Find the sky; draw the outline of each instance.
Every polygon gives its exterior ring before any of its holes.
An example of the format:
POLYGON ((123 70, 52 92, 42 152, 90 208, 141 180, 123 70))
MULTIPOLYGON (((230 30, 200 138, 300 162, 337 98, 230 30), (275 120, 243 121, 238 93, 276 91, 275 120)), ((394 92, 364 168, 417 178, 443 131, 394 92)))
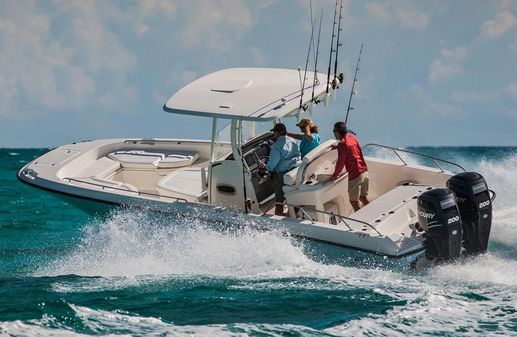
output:
MULTIPOLYGON (((173 93, 193 80, 219 69, 234 67, 267 67, 296 69, 304 67, 311 30, 309 0, 185 0, 177 1, 155 0, 127 1, 50 0, 42 1, 18 0, 0 0, 0 147, 52 147, 88 139, 128 137, 183 138, 207 139, 210 135, 211 121, 205 118, 173 115, 163 111, 162 106, 173 93)), ((349 124, 363 143, 372 142, 396 146, 429 146, 517 145, 517 0, 433 0, 423 1, 401 0, 380 1, 344 0, 339 69, 346 76, 335 101, 326 108, 318 106, 312 117, 319 126, 323 138, 330 138, 333 122, 344 119, 357 56, 361 43, 365 43, 349 124)), ((324 10, 318 70, 326 74, 335 0, 313 0, 314 17, 324 10)))

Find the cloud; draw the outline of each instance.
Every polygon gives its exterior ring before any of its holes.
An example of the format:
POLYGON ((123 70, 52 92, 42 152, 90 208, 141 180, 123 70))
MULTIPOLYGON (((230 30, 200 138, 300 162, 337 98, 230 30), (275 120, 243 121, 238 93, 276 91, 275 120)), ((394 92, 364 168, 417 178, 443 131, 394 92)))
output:
POLYGON ((110 2, 101 4, 104 8, 106 15, 114 19, 121 27, 126 26, 132 27, 136 34, 142 36, 152 33, 154 29, 162 31, 163 27, 153 26, 153 22, 158 15, 167 18, 170 23, 171 30, 170 39, 177 40, 184 47, 188 49, 198 49, 207 47, 211 50, 221 54, 231 54, 235 45, 254 25, 262 10, 273 4, 275 0, 251 2, 243 0, 215 0, 211 1, 199 0, 181 1, 173 2, 169 0, 145 0, 129 6, 112 6, 110 2))
POLYGON ((366 8, 369 14, 377 19, 397 23, 406 28, 425 29, 429 24, 430 20, 428 14, 419 11, 411 7, 411 4, 403 1, 392 1, 384 3, 374 2, 366 3, 366 8))
POLYGON ((271 5, 275 1, 267 1, 247 2, 243 0, 218 0, 214 1, 196 0, 180 2, 178 11, 186 19, 181 30, 181 40, 184 46, 188 48, 198 48, 204 45, 208 46, 211 50, 216 51, 221 54, 229 53, 233 53, 233 46, 247 32, 252 28, 261 11, 271 5))
POLYGON ((434 83, 447 80, 453 77, 462 73, 463 69, 462 60, 466 57, 468 53, 468 49, 465 47, 458 47, 452 50, 443 48, 440 52, 440 56, 431 62, 430 69, 428 78, 431 83, 434 83))
POLYGON ((487 102, 495 100, 499 96, 497 92, 488 90, 481 91, 455 91, 451 94, 451 98, 456 101, 461 102, 468 102, 466 103, 473 102, 487 102))
POLYGON ((247 49, 247 54, 248 52, 250 56, 257 65, 262 66, 266 65, 269 61, 270 59, 269 55, 262 51, 260 48, 256 47, 251 47, 247 49))
POLYGON ((147 19, 155 15, 160 14, 169 17, 173 16, 177 10, 176 5, 172 1, 168 0, 142 0, 138 2, 135 13, 129 13, 131 14, 129 18, 133 23, 135 30, 139 35, 143 35, 149 31, 150 29, 147 23, 147 19))
MULTIPOLYGON (((0 59, 0 88, 5 89, 0 92, 1 109, 0 115, 9 117, 18 100, 28 97, 41 107, 57 107, 63 105, 65 101, 60 94, 58 75, 56 71, 66 72, 73 71, 80 76, 82 81, 88 82, 85 75, 79 69, 68 66, 69 61, 73 53, 72 49, 62 46, 58 41, 52 40, 49 36, 50 24, 51 20, 49 16, 34 11, 34 2, 25 2, 21 3, 9 2, 4 4, 2 14, 0 14, 0 39, 2 47, 2 55, 0 59)), ((71 103, 77 102, 82 99, 70 91, 71 103)))
MULTIPOLYGON (((462 119, 466 113, 456 106, 447 102, 437 100, 431 89, 420 85, 415 84, 410 86, 407 90, 400 91, 399 94, 400 98, 407 104, 411 106, 414 113, 412 117, 419 121, 422 117, 427 118, 432 118, 433 120, 450 119, 462 119)), ((444 99, 444 97, 439 97, 439 99, 444 99)))
POLYGON ((61 110, 79 110, 92 101, 98 90, 102 87, 101 83, 109 83, 115 91, 125 86, 124 75, 135 66, 135 59, 127 49, 123 47, 117 36, 108 30, 94 2, 89 1, 73 2, 56 1, 50 8, 40 8, 41 3, 30 1, 5 3, 0 18, 0 41, 3 50, 0 59, 0 88, 5 89, 0 92, 0 115, 13 118, 20 118, 16 112, 22 104, 31 108, 24 111, 25 115, 42 113, 44 109, 61 110), (106 77, 113 80, 106 81, 106 77))
POLYGON ((456 107, 449 104, 443 103, 432 102, 428 104, 427 111, 426 111, 429 116, 436 117, 459 118, 465 116, 464 112, 460 109, 456 107))
POLYGON ((515 0, 497 0, 496 2, 498 7, 501 8, 517 8, 515 0))
POLYGON ((496 38, 501 36, 511 29, 515 26, 517 26, 517 19, 508 9, 503 11, 499 12, 493 20, 490 20, 483 23, 481 29, 481 37, 492 38, 496 38))
POLYGON ((516 34, 509 46, 509 49, 515 54, 517 54, 517 34, 516 34))
MULTIPOLYGON (((106 109, 111 105, 115 106, 117 100, 138 100, 139 88, 129 82, 128 77, 136 68, 138 62, 135 46, 127 44, 137 37, 163 33, 165 29, 155 22, 170 22, 171 30, 167 43, 179 43, 183 48, 190 49, 209 50, 216 55, 233 55, 240 40, 253 26, 263 9, 272 4, 273 0, 249 3, 243 0, 229 0, 174 2, 166 0, 144 0, 132 3, 109 2, 86 0, 77 1, 59 0, 40 2, 28 1, 10 1, 2 4, 0 15, 0 43, 2 50, 0 57, 0 116, 19 117, 14 112, 22 105, 31 107, 34 114, 43 109, 60 110, 71 110, 89 109, 96 111, 95 106, 106 109)), ((258 64, 267 63, 268 55, 257 48, 252 47, 245 50, 258 64)))
POLYGON ((498 114, 501 116, 507 118, 513 119, 517 119, 517 110, 506 110, 508 111, 504 111, 498 114))
POLYGON ((452 60, 462 60, 467 56, 468 52, 467 48, 465 47, 456 47, 458 48, 452 50, 446 49, 445 48, 440 51, 441 55, 442 58, 452 60))
POLYGON ((504 89, 505 92, 512 97, 512 98, 517 99, 517 83, 513 82, 512 82, 508 84, 504 89))

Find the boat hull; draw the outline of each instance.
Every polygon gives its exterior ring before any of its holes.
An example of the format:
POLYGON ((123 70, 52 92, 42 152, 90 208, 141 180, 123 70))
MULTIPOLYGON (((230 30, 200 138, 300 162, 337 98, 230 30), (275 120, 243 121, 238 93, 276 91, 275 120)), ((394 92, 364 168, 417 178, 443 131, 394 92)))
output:
MULTIPOLYGON (((72 194, 68 192, 53 190, 29 183, 19 177, 22 182, 41 189, 58 197, 73 206, 94 217, 105 218, 117 210, 132 210, 137 209, 148 212, 156 212, 170 216, 194 219, 213 229, 224 231, 247 227, 257 230, 275 230, 280 231, 286 235, 292 237, 303 245, 308 256, 315 260, 323 263, 355 266, 359 265, 369 268, 379 268, 398 269, 407 267, 423 250, 423 246, 418 246, 404 254, 385 254, 381 252, 369 249, 359 248, 347 243, 346 237, 334 241, 329 237, 319 235, 314 230, 314 225, 303 224, 298 219, 252 214, 247 214, 236 209, 217 207, 207 204, 183 202, 163 202, 133 198, 127 203, 120 203, 113 199, 110 200, 108 192, 103 194, 104 200, 72 194)), ((338 235, 344 231, 336 228, 333 233, 338 235)), ((357 238, 348 233, 349 241, 357 238)), ((333 228, 324 228, 322 232, 326 233, 333 228)))

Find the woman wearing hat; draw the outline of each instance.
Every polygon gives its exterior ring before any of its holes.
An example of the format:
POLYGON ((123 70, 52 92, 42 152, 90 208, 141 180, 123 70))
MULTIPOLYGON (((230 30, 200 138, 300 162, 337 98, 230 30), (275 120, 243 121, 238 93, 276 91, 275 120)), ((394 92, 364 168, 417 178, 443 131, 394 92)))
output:
POLYGON ((302 118, 300 122, 296 124, 300 129, 302 133, 301 134, 293 133, 287 133, 287 135, 291 137, 301 141, 300 146, 300 153, 302 158, 308 153, 318 146, 320 145, 321 138, 318 134, 318 127, 312 122, 310 118, 302 118))

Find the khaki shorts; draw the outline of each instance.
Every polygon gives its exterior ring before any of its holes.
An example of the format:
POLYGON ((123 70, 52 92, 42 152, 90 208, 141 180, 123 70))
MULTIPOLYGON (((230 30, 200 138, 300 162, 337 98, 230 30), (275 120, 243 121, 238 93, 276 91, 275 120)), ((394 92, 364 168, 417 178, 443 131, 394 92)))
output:
POLYGON ((368 172, 364 172, 361 174, 356 178, 348 182, 348 189, 349 197, 350 201, 358 201, 360 196, 361 197, 365 197, 368 195, 369 181, 368 172))

